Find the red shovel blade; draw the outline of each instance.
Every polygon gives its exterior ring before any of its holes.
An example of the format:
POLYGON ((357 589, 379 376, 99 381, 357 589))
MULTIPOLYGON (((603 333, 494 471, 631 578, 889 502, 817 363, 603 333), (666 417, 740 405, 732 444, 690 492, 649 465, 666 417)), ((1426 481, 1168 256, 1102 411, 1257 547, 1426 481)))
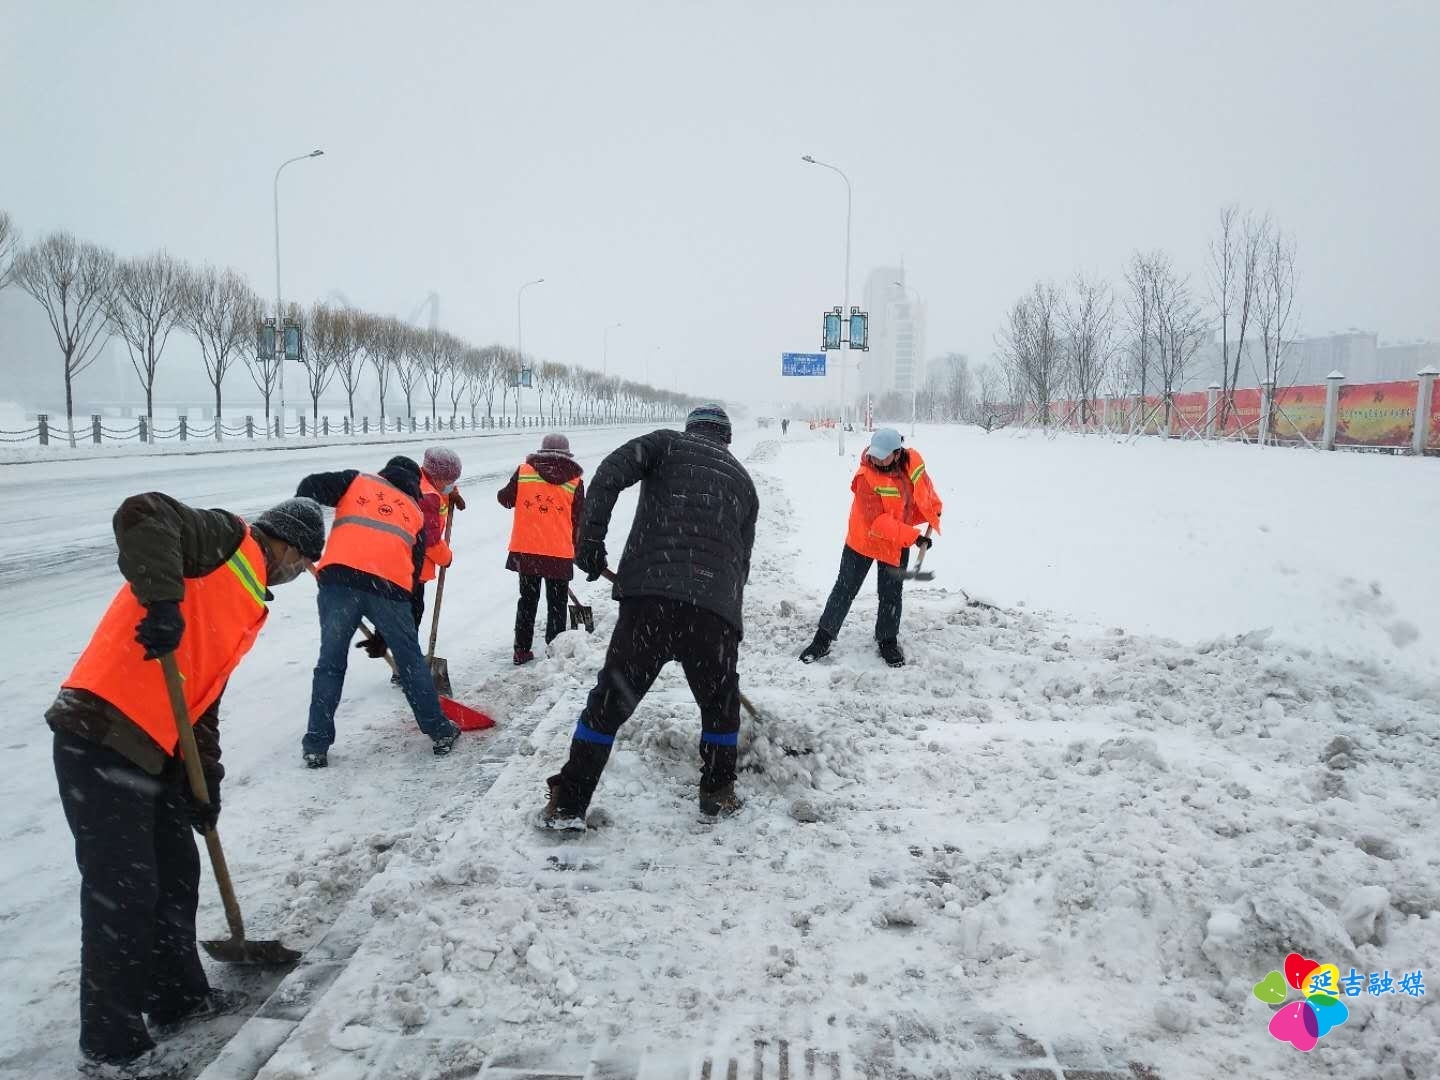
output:
POLYGON ((495 726, 495 720, 484 712, 470 707, 448 697, 440 696, 441 714, 464 731, 484 730, 495 726))

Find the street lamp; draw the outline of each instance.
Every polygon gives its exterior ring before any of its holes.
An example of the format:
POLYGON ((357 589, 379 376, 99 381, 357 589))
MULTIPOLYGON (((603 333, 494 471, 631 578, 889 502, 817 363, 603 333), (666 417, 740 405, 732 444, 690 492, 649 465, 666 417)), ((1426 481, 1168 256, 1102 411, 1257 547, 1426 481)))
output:
MULTIPOLYGON (((838 167, 816 159, 810 155, 803 155, 802 162, 817 165, 837 173, 845 182, 847 190, 845 275, 843 291, 843 310, 845 319, 849 317, 849 299, 848 295, 851 251, 851 227, 852 193, 851 183, 847 175, 838 167)), ((841 413, 839 430, 838 451, 841 457, 845 456, 846 388, 846 369, 848 361, 848 342, 842 337, 840 358, 841 380, 841 413)))
MULTIPOLYGON (((911 435, 912 443, 915 436, 916 426, 918 379, 917 357, 914 351, 914 341, 915 335, 912 328, 912 349, 910 379, 912 383, 912 418, 911 435)), ((892 283, 903 290, 914 293, 917 302, 923 306, 924 301, 918 291, 902 282, 897 280, 892 283)), ((915 321, 912 314, 912 327, 915 321)))
MULTIPOLYGON (((525 282, 517 290, 517 347, 519 354, 520 371, 523 372, 525 361, 523 349, 523 326, 521 302, 525 289, 545 282, 544 277, 525 282)), ((517 400, 517 425, 521 420, 522 416, 521 411, 521 375, 517 374, 516 396, 517 400)))
POLYGON ((275 173, 273 186, 276 276, 276 352, 279 358, 280 394, 280 429, 283 438, 285 423, 285 392, 284 381, 285 359, 283 319, 283 309, 281 301, 281 276, 278 183, 281 173, 285 167, 296 162, 324 155, 323 149, 316 149, 308 154, 295 157, 287 160, 278 167, 275 173))

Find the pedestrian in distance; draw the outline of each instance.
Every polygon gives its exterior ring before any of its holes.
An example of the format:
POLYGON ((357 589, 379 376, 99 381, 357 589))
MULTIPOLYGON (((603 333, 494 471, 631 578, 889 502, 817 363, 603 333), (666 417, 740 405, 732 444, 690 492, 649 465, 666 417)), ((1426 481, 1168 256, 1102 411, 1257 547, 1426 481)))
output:
POLYGON ((421 468, 409 457, 395 456, 376 475, 349 470, 311 474, 301 481, 296 493, 335 508, 334 524, 319 567, 317 598, 321 634, 320 651, 314 673, 307 731, 302 741, 302 758, 310 769, 328 766, 328 751, 335 739, 334 718, 343 690, 351 638, 367 616, 378 634, 356 646, 375 658, 391 652, 403 690, 421 731, 431 738, 435 756, 449 754, 460 730, 442 715, 439 698, 418 639, 413 602, 426 552, 439 531, 438 518, 427 519, 422 507, 421 468))
POLYGON ((680 662, 701 714, 699 811, 707 820, 736 813, 742 805, 735 790, 740 704, 736 666, 743 629, 743 593, 749 574, 759 503, 751 477, 730 451, 731 425, 725 410, 714 404, 692 409, 683 431, 659 430, 630 441, 607 456, 593 477, 575 561, 591 582, 607 572, 606 534, 618 494, 635 484, 642 485, 635 515, 615 576, 614 595, 619 602, 618 616, 601 670, 575 727, 567 760, 559 774, 547 778, 549 797, 538 822, 550 829, 584 830, 589 806, 610 754, 616 733, 634 711, 668 661, 680 662))
POLYGON ((902 667, 906 660, 898 640, 903 600, 903 578, 911 546, 927 549, 940 531, 942 504, 919 452, 905 447, 899 431, 885 427, 874 432, 851 482, 853 498, 838 575, 811 644, 799 655, 806 665, 827 655, 873 562, 881 564, 877 572, 878 609, 875 630, 878 652, 890 667, 902 667))
POLYGON ((538 452, 528 455, 496 497, 501 506, 514 512, 506 569, 519 574, 519 593, 514 631, 513 662, 517 667, 533 661, 534 626, 542 585, 546 595, 546 645, 565 630, 568 587, 573 577, 576 546, 585 503, 583 469, 573 458, 566 435, 554 433, 545 436, 538 452))
POLYGON ((80 1072, 85 1075, 130 1080, 179 1077, 157 1049, 153 1036, 243 1006, 244 996, 211 988, 198 954, 196 928, 200 863, 192 832, 213 830, 221 808, 220 699, 231 676, 265 623, 273 588, 291 581, 320 558, 326 537, 321 507, 307 499, 286 500, 249 523, 228 511, 194 509, 154 491, 125 499, 112 519, 122 585, 45 716, 51 730, 60 798, 74 841, 81 882, 80 1072), (175 714, 158 657, 173 654, 182 676, 185 703, 206 782, 208 803, 193 798, 179 752, 175 714))

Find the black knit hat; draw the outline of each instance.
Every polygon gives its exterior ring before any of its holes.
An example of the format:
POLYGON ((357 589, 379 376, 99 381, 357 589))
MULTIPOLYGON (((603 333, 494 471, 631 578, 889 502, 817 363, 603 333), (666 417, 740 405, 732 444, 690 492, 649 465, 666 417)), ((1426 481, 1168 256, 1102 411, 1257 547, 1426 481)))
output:
POLYGON ((727 444, 731 442, 732 432, 731 423, 727 413, 719 404, 707 403, 691 410, 686 419, 685 430, 689 432, 714 437, 727 444))
POLYGON ((325 545, 325 525, 321 507, 314 499, 295 497, 284 501, 261 514, 254 523, 254 527, 274 538, 295 548, 311 563, 320 559, 325 545))

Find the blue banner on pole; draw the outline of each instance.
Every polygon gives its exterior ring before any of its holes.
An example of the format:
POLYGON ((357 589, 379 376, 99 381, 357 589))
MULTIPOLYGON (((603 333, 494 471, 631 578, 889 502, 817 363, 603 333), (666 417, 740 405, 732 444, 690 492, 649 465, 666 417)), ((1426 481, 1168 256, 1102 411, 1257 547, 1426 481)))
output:
POLYGON ((782 376, 826 376, 826 357, 824 353, 815 354, 811 353, 782 353, 782 376))

